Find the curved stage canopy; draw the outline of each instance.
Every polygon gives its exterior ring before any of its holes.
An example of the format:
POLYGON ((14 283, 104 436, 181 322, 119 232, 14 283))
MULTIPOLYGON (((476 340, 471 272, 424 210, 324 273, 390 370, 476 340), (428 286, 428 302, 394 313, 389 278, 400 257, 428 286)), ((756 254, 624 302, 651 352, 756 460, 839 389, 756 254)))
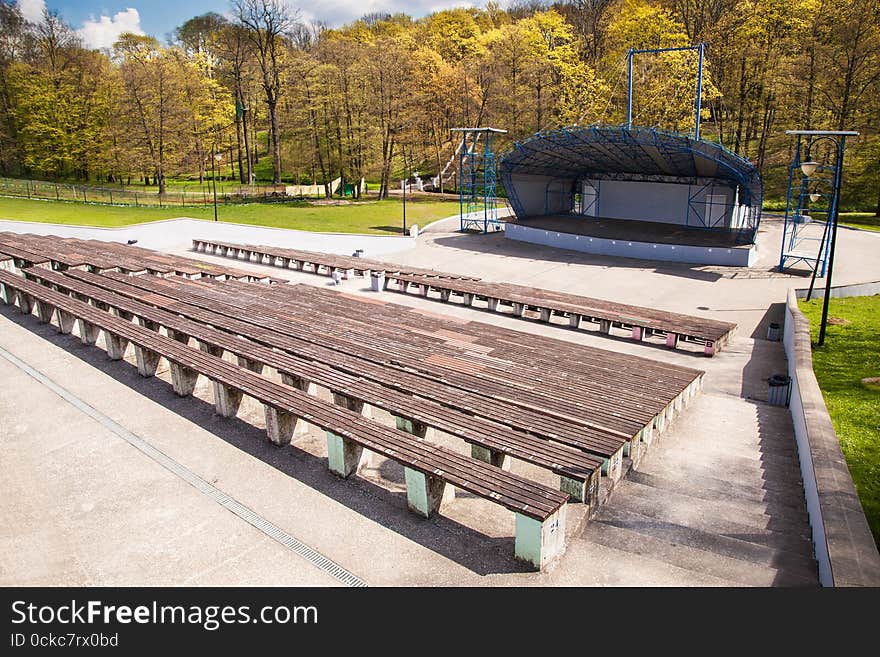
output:
POLYGON ((576 221, 588 218, 602 219, 606 233, 613 224, 621 226, 622 239, 632 239, 633 230, 645 237, 645 243, 668 243, 671 235, 697 235, 686 229, 704 229, 696 241, 703 244, 717 237, 717 247, 739 246, 753 244, 760 220, 763 186, 758 170, 747 160, 715 143, 649 128, 606 126, 574 126, 550 132, 539 133, 513 146, 501 160, 501 177, 519 224, 552 218, 555 223, 571 221, 572 233, 588 234, 595 222, 576 221))

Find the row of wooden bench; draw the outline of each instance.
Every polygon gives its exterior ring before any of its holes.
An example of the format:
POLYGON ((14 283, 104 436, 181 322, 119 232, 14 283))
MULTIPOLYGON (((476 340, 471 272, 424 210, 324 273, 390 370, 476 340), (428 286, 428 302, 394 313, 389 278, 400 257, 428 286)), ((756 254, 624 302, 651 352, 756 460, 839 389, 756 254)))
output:
POLYGON ((560 487, 579 501, 593 503, 602 460, 578 450, 539 439, 439 405, 435 402, 403 393, 334 369, 326 365, 273 349, 243 337, 143 303, 69 276, 41 269, 26 269, 25 273, 28 279, 40 282, 130 320, 136 319, 145 325, 197 340, 203 350, 221 357, 225 351, 234 355, 243 366, 258 373, 266 367, 276 370, 284 381, 308 392, 318 385, 331 391, 336 402, 363 414, 369 414, 369 407, 381 408, 395 416, 398 425, 410 427, 414 433, 425 437, 430 429, 436 429, 456 436, 471 444, 473 451, 495 456, 483 459, 501 465, 511 457, 551 470, 562 478, 560 487))
MULTIPOLYGON (((389 362, 367 358, 358 347, 342 348, 320 331, 297 331, 291 323, 260 313, 250 312, 210 295, 200 295, 197 282, 106 274, 100 276, 72 270, 69 275, 128 297, 188 318, 306 359, 319 362, 335 369, 397 391, 436 402, 444 408, 483 418, 499 425, 506 431, 513 430, 594 454, 604 460, 603 467, 613 481, 620 477, 622 457, 629 451, 638 457, 640 441, 648 442, 653 437, 654 425, 628 439, 593 430, 581 424, 546 416, 537 409, 487 397, 474 390, 455 388, 440 380, 422 377, 418 372, 400 368, 389 362)), ((695 380, 693 385, 657 419, 661 429, 672 415, 697 388, 699 381, 695 380)))
POLYGON ((309 268, 313 273, 329 275, 338 271, 345 279, 355 275, 368 276, 373 272, 398 272, 435 278, 444 278, 470 280, 479 280, 473 277, 441 272, 435 270, 395 264, 371 259, 264 245, 245 245, 198 238, 194 238, 192 242, 194 251, 251 262, 305 271, 309 268))
POLYGON ((508 307, 511 315, 522 318, 530 311, 537 313, 542 321, 551 324, 553 317, 563 317, 571 328, 593 325, 600 333, 610 335, 613 329, 623 329, 633 340, 642 341, 654 336, 661 336, 669 348, 677 348, 686 343, 701 344, 705 355, 712 356, 723 348, 734 336, 736 325, 731 323, 536 288, 489 282, 474 278, 341 256, 263 246, 235 244, 206 239, 193 239, 194 251, 235 258, 242 256, 250 262, 255 257, 257 263, 305 271, 307 266, 315 273, 331 274, 337 270, 344 279, 356 274, 365 275, 379 271, 384 277, 383 288, 405 292, 415 288, 421 296, 446 302, 459 297, 463 304, 472 307, 475 300, 484 301, 489 312, 501 312, 508 307))
POLYGON ((32 265, 47 266, 57 270, 72 268, 86 269, 92 271, 118 271, 130 273, 148 273, 161 276, 178 275, 190 278, 207 277, 221 279, 232 279, 259 282, 276 282, 271 277, 238 268, 223 267, 210 263, 180 256, 173 256, 131 245, 95 240, 0 232, 0 255, 5 255, 19 269, 32 265))
POLYGON ((446 302, 459 297, 463 305, 473 307, 476 300, 485 302, 485 309, 494 312, 503 312, 507 307, 511 316, 522 318, 530 311, 538 314, 540 321, 552 324, 554 316, 563 318, 569 328, 581 328, 585 323, 591 325, 602 334, 611 335, 613 329, 620 329, 637 342, 656 335, 664 339, 667 347, 674 349, 685 343, 701 344, 705 355, 712 356, 729 343, 735 332, 735 324, 584 297, 569 295, 562 296, 549 290, 479 281, 431 280, 403 273, 388 273, 383 284, 384 289, 406 293, 415 290, 420 296, 446 302))
MULTIPOLYGON (((640 441, 647 442, 690 398, 700 386, 700 372, 692 370, 693 374, 657 416, 631 436, 590 429, 588 420, 547 416, 528 395, 519 400, 504 400, 485 395, 476 384, 466 380, 461 387, 450 386, 447 378, 425 378, 412 368, 401 368, 390 360, 382 360, 382 354, 370 359, 365 354, 365 347, 357 344, 345 345, 329 339, 322 322, 318 328, 298 327, 290 322, 274 319, 261 311, 255 311, 245 303, 229 303, 229 292, 224 295, 202 293, 195 289, 213 284, 169 279, 162 280, 139 277, 131 279, 115 274, 105 276, 118 280, 102 283, 119 286, 117 290, 127 294, 126 288, 139 288, 132 294, 157 293, 183 301, 166 306, 176 311, 209 323, 223 322, 228 329, 264 341, 270 345, 312 358, 410 394, 419 394, 452 408, 483 416, 493 421, 603 456, 611 461, 606 467, 610 467, 613 479, 619 474, 620 460, 634 445, 637 459, 640 441)), ((239 284, 223 283, 216 286, 225 289, 239 284)), ((155 295, 151 295, 151 303, 157 303, 155 295)), ((389 358, 396 360, 398 355, 391 353, 389 358)))
MULTIPOLYGON (((528 407, 538 407, 545 414, 559 421, 577 422, 586 428, 608 434, 611 448, 615 449, 636 434, 700 375, 697 370, 684 370, 678 380, 608 371, 599 366, 591 368, 590 376, 564 379, 555 375, 554 368, 533 367, 530 363, 506 358, 503 353, 496 355, 458 350, 440 342, 407 333, 402 341, 400 324, 388 326, 368 315, 369 306, 363 309, 362 317, 341 317, 332 314, 337 305, 334 294, 321 305, 313 299, 298 301, 299 292, 308 297, 309 286, 299 286, 295 291, 285 287, 284 293, 267 298, 253 296, 245 308, 248 313, 264 315, 272 313, 290 323, 320 323, 321 334, 341 343, 356 345, 359 354, 382 358, 382 350, 401 367, 466 391, 477 391, 492 398, 528 407)), ((217 287, 227 290, 231 287, 243 295, 251 286, 223 285, 217 287)), ((596 349, 599 364, 607 353, 596 349)))
MULTIPOLYGON (((60 332, 71 333, 76 322, 82 342, 94 345, 102 331, 110 359, 123 359, 128 344, 133 345, 139 373, 147 377, 155 374, 161 357, 169 362, 173 388, 179 396, 192 395, 199 375, 212 381, 217 413, 230 417, 236 414, 243 394, 255 399, 264 405, 267 435, 275 444, 288 444, 301 422, 311 424, 326 432, 329 468, 343 478, 355 473, 362 464, 364 449, 400 463, 405 469, 409 507, 427 517, 438 511, 450 485, 500 505, 516 513, 515 556, 541 569, 564 548, 565 503, 570 495, 517 476, 495 465, 461 455, 408 432, 378 424, 342 404, 327 403, 294 386, 273 381, 246 367, 229 362, 210 350, 234 346, 216 333, 200 333, 204 351, 185 344, 190 332, 203 331, 194 322, 183 325, 169 313, 160 316, 144 305, 137 306, 83 287, 74 292, 65 276, 35 268, 27 273, 72 294, 91 299, 92 304, 7 271, 0 271, 0 296, 6 304, 16 302, 24 313, 36 309, 39 319, 47 323, 56 317, 60 332), (169 330, 170 338, 158 332, 160 322, 172 323, 178 328, 169 330), (114 307, 117 316, 99 306, 114 307), (146 326, 131 322, 137 316, 146 326)), ((243 358, 250 367, 253 357, 268 359, 283 370, 293 362, 280 363, 268 350, 257 350, 254 344, 243 358)), ((90 276, 83 272, 70 272, 77 275, 90 276)), ((246 347, 234 344, 238 352, 246 347)))

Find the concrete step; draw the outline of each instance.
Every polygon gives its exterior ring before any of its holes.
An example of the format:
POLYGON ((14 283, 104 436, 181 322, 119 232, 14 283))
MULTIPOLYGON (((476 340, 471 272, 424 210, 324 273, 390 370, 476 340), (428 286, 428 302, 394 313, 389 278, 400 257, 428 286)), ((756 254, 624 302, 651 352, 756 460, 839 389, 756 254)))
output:
POLYGON ((789 490, 802 489, 802 482, 799 469, 788 467, 782 468, 727 459, 723 454, 700 455, 690 454, 685 458, 671 454, 672 450, 650 451, 642 458, 638 470, 658 473, 677 472, 707 476, 721 477, 746 487, 773 490, 789 490))
POLYGON ((762 587, 777 586, 817 586, 816 578, 748 560, 729 556, 695 545, 670 541, 664 537, 638 531, 627 526, 625 521, 615 519, 607 522, 593 520, 583 533, 583 539, 636 555, 650 557, 689 570, 729 580, 741 585, 762 587))
POLYGON ((660 501, 680 514, 687 510, 699 512, 699 516, 719 521, 728 520, 740 526, 801 536, 809 536, 809 527, 806 515, 794 512, 787 508, 769 513, 748 500, 738 499, 736 495, 706 499, 710 496, 697 489, 697 495, 691 495, 690 486, 657 486, 638 481, 635 477, 628 477, 621 485, 620 490, 623 495, 631 495, 656 503, 660 501))
POLYGON ((704 457, 708 455, 724 455, 725 458, 738 460, 745 467, 754 464, 769 465, 779 467, 792 467, 799 468, 799 462, 796 450, 756 444, 752 445, 738 445, 722 437, 700 441, 692 440, 685 442, 674 440, 663 442, 660 438, 665 451, 672 451, 687 450, 688 455, 704 457))
POLYGON ((697 452, 721 450, 748 458, 755 459, 762 454, 786 460, 797 460, 797 445, 789 438, 782 439, 772 434, 758 438, 751 436, 746 439, 740 439, 733 435, 719 431, 718 433, 709 432, 702 435, 699 440, 692 439, 685 441, 677 434, 664 432, 658 436, 661 441, 667 438, 666 444, 671 448, 687 448, 697 452))
POLYGON ((786 523, 763 519, 764 527, 737 510, 733 510, 687 496, 626 482, 615 491, 610 505, 662 521, 685 526, 701 531, 725 536, 803 555, 812 555, 812 545, 809 536, 795 528, 790 528, 786 523), (775 526, 780 529, 768 528, 775 526))
POLYGON ((728 480, 694 474, 670 473, 656 474, 639 470, 631 470, 627 475, 627 480, 657 488, 679 490, 698 499, 726 501, 735 505, 742 503, 744 508, 761 513, 788 513, 793 518, 799 518, 806 522, 808 517, 802 489, 774 491, 743 486, 728 480))
MULTIPOLYGON (((640 537, 647 536, 664 541, 672 545, 682 545, 725 557, 759 565, 777 570, 781 581, 818 583, 817 567, 811 552, 807 554, 793 552, 735 537, 703 531, 692 527, 659 519, 627 509, 616 504, 603 506, 592 521, 585 526, 582 536, 589 537, 594 530, 592 525, 604 524, 636 532, 640 537)), ((637 546, 638 541, 632 541, 637 546)))

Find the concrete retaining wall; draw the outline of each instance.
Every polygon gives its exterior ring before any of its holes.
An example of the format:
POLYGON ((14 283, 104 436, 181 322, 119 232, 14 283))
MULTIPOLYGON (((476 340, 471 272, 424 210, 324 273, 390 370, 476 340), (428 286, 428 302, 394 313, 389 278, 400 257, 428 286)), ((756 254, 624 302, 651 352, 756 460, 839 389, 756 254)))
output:
POLYGON ((797 295, 793 289, 788 293, 784 331, 784 342, 792 384, 790 408, 795 430, 802 477, 821 584, 825 586, 880 586, 880 557, 862 508, 813 370, 809 321, 797 307, 797 295))

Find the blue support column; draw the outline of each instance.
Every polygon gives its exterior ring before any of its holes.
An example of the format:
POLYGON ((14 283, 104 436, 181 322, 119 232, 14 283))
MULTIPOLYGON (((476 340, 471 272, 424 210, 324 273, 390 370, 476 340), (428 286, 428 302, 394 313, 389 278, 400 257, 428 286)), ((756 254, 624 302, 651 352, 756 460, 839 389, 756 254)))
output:
POLYGON ((634 50, 631 47, 628 51, 628 92, 627 115, 627 129, 631 128, 632 124, 632 106, 633 80, 632 67, 634 50))
POLYGON ((694 137, 695 141, 700 139, 701 106, 702 90, 704 51, 705 43, 699 43, 699 50, 698 71, 696 95, 696 115, 694 137))

